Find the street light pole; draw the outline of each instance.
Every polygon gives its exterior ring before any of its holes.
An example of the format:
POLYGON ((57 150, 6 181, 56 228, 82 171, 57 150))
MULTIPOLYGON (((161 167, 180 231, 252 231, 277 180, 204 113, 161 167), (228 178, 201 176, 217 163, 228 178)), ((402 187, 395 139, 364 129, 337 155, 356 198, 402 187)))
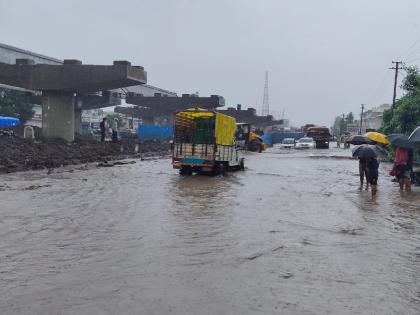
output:
POLYGON ((362 128, 363 118, 364 108, 365 104, 361 104, 361 108, 360 123, 359 134, 362 134, 362 128))

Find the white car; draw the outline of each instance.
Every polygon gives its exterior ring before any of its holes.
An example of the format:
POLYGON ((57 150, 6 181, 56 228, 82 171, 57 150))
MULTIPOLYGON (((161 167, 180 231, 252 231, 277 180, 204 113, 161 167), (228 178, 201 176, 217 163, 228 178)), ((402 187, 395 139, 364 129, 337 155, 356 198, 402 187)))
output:
POLYGON ((315 147, 315 143, 313 139, 314 138, 305 137, 298 140, 295 146, 296 149, 308 149, 313 148, 315 147))
POLYGON ((295 147, 295 139, 293 138, 285 138, 282 142, 280 146, 280 148, 285 148, 290 149, 295 147))

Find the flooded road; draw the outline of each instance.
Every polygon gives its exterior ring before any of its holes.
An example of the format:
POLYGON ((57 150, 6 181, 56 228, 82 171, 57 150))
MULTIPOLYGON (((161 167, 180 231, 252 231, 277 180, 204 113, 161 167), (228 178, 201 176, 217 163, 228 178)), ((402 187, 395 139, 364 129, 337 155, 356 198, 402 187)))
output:
POLYGON ((411 195, 400 194, 397 185, 387 175, 390 165, 382 164, 380 168, 379 193, 374 200, 367 191, 358 191, 358 162, 346 158, 351 151, 332 149, 324 151, 287 151, 247 155, 247 170, 224 177, 180 177, 167 160, 139 161, 135 164, 105 168, 79 168, 72 171, 58 170, 48 175, 46 171, 14 174, 0 176, 0 275, 0 311, 4 314, 420 314, 420 190, 416 187, 411 195))

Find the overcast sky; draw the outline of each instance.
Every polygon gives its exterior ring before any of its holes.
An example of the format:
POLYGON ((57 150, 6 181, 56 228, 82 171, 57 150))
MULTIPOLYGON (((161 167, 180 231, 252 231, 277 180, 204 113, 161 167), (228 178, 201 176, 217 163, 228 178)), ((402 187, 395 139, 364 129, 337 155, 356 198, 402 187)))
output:
POLYGON ((81 59, 84 63, 109 64, 114 60, 129 60, 134 64, 144 66, 147 71, 149 84, 180 93, 199 92, 201 97, 216 94, 224 96, 229 107, 239 103, 246 107, 254 107, 260 112, 262 106, 265 70, 269 71, 270 111, 276 114, 283 112, 297 126, 307 123, 330 125, 337 114, 352 111, 358 115, 361 102, 369 107, 392 101, 393 71, 388 69, 392 61, 400 57, 411 64, 420 63, 420 21, 420 0, 356 0, 348 1, 326 0, 166 0, 123 0, 115 1, 83 0, 37 0, 0 0, 0 42, 62 59, 81 59))

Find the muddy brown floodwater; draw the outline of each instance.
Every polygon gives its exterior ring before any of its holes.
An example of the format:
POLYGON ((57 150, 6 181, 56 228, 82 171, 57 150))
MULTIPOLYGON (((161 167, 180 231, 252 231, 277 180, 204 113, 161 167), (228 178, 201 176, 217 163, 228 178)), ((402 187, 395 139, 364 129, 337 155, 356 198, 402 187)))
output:
POLYGON ((322 151, 287 151, 248 155, 246 162, 248 169, 225 177, 180 177, 167 160, 139 161, 135 164, 103 168, 93 167, 57 170, 49 174, 45 171, 0 175, 0 306, 1 314, 420 314, 420 190, 416 187, 411 195, 400 194, 397 186, 387 176, 389 165, 381 164, 379 195, 373 200, 368 192, 358 190, 358 162, 347 158, 349 151, 333 149, 322 151))

